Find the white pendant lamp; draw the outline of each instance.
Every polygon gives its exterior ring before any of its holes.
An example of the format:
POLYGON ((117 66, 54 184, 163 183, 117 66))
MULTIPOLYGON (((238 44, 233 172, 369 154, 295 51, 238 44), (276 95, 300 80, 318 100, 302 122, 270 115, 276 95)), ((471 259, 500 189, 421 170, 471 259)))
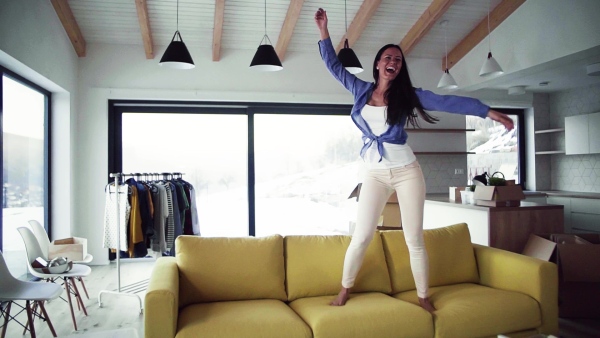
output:
POLYGON ((447 48, 447 44, 446 27, 448 23, 448 20, 444 20, 440 22, 440 26, 444 27, 445 43, 445 69, 443 74, 439 82, 437 87, 443 89, 447 89, 447 90, 459 88, 456 82, 450 73, 449 74, 447 59, 448 55, 447 48))
POLYGON ((266 21, 266 0, 265 1, 265 9, 264 22, 265 34, 251 62, 250 67, 252 69, 260 71, 278 71, 283 69, 282 64, 267 34, 266 21))
POLYGON ((165 51, 159 63, 159 65, 169 68, 176 69, 191 69, 195 67, 195 65, 189 52, 185 44, 182 39, 181 35, 178 29, 178 15, 179 1, 177 0, 177 28, 171 42, 165 51))
POLYGON ((487 58, 481 68, 479 75, 483 77, 491 76, 495 75, 499 75, 503 73, 502 69, 498 63, 492 55, 491 48, 491 41, 490 18, 490 1, 488 1, 488 13, 487 17, 488 25, 488 54, 487 58))
MULTIPOLYGON (((356 74, 362 72, 363 68, 358 58, 354 52, 349 46, 347 37, 345 40, 344 47, 340 50, 338 54, 338 58, 346 70, 352 74, 356 74)), ((345 1, 345 17, 346 37, 347 35, 347 17, 346 0, 345 1)))

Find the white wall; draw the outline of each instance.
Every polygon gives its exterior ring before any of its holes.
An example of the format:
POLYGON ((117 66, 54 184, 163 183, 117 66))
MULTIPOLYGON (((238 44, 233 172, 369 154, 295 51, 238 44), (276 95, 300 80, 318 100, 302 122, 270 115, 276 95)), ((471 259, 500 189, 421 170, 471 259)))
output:
POLYGON ((73 143, 75 131, 71 124, 77 92, 77 71, 78 59, 66 34, 49 1, 37 0, 0 0, 0 65, 49 90, 53 94, 51 124, 53 129, 51 138, 52 166, 51 190, 53 237, 66 237, 72 232, 77 233, 78 228, 73 225, 73 212, 75 208, 72 197, 73 191, 72 171, 73 143))

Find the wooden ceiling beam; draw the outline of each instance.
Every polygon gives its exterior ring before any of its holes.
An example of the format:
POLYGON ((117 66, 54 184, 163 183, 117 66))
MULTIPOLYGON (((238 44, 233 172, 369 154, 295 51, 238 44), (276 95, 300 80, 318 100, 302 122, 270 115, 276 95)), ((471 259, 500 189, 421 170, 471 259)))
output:
POLYGON ((212 54, 212 61, 220 61, 221 51, 221 47, 223 30, 224 18, 225 4, 225 0, 215 0, 214 26, 213 31, 212 54))
POLYGON ((281 61, 284 59, 287 49, 292 37, 296 24, 301 12, 305 0, 291 0, 288 9, 282 28, 279 35, 275 49, 278 56, 281 61))
POLYGON ((85 57, 86 53, 86 43, 82 35, 78 25, 72 12, 67 1, 68 0, 50 0, 71 42, 78 57, 85 57))
MULTIPOLYGON (((485 38, 488 36, 488 20, 487 16, 461 41, 448 54, 448 68, 451 68, 485 38)), ((527 0, 504 0, 499 4, 490 12, 489 17, 490 31, 493 31, 497 27, 527 0)), ((445 68, 445 59, 443 56, 442 61, 442 68, 445 68)), ((484 60, 484 56, 482 56, 482 60, 484 60)))
POLYGON ((347 32, 342 38, 336 49, 336 53, 344 47, 345 39, 348 39, 349 45, 352 46, 360 37, 362 33, 368 24, 370 20, 373 15, 377 10, 381 4, 381 0, 364 0, 362 4, 347 30, 347 32))
POLYGON ((399 44, 404 54, 408 55, 411 51, 430 30, 433 26, 442 16, 454 2, 456 0, 434 0, 408 32, 399 44))
POLYGON ((153 40, 151 32, 148 11, 147 4, 147 0, 135 0, 139 23, 144 46, 146 57, 148 59, 154 59, 153 40))

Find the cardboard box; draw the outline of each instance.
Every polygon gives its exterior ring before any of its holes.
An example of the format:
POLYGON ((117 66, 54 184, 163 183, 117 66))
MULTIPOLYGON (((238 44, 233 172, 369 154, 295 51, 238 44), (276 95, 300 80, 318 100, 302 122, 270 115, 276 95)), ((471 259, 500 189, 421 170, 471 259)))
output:
MULTIPOLYGON (((394 192, 390 197, 387 202, 382 213, 383 219, 383 227, 388 227, 401 228, 401 216, 396 193, 394 192)), ((360 197, 360 190, 362 185, 360 182, 352 191, 348 198, 352 198, 356 197, 357 202, 360 197)))
POLYGON ((474 193, 475 205, 491 206, 493 207, 504 206, 511 207, 520 205, 520 200, 525 199, 525 196, 520 185, 494 186, 485 186, 477 185, 474 193))
POLYGON ((563 318, 600 318, 600 272, 600 234, 531 234, 522 254, 557 263, 559 272, 559 316, 563 318))
POLYGON ((83 238, 75 237, 68 238, 56 240, 50 243, 49 248, 48 256, 49 260, 58 257, 65 257, 72 261, 82 261, 87 255, 87 239, 83 238))

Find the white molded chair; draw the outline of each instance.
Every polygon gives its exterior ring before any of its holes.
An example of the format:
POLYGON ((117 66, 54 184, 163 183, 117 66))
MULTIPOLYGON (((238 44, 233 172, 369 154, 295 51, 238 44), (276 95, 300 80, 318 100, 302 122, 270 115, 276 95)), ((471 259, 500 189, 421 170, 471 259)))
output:
POLYGON ((75 318, 71 296, 73 294, 78 304, 78 306, 84 313, 87 317, 87 311, 79 292, 75 283, 75 279, 87 276, 91 273, 91 268, 88 266, 80 264, 74 264, 70 271, 63 273, 46 273, 40 272, 33 268, 32 263, 39 257, 45 257, 33 232, 27 227, 19 227, 18 230, 25 244, 28 263, 28 269, 31 275, 43 279, 54 281, 61 278, 64 282, 64 286, 66 291, 74 328, 77 332, 77 326, 75 318))
POLYGON ((1 338, 5 338, 8 322, 12 319, 31 332, 31 337, 35 338, 36 336, 33 320, 37 316, 46 321, 53 336, 57 337, 56 333, 44 306, 44 302, 58 298, 63 291, 61 286, 51 283, 41 283, 22 281, 13 277, 8 268, 1 252, 0 253, 0 279, 2 282, 0 289, 1 317, 4 317, 4 322, 2 326, 1 338), (12 303, 22 308, 20 312, 24 309, 27 313, 27 323, 23 325, 15 319, 15 315, 11 316, 10 313, 12 303), (15 301, 25 301, 25 309, 15 301), (38 306, 41 313, 35 313, 38 306))
MULTIPOLYGON (((44 227, 36 220, 28 220, 29 223, 44 255, 43 258, 49 261, 49 249, 51 242, 47 233, 44 227)), ((91 254, 87 254, 82 261, 73 261, 73 264, 88 264, 93 260, 93 256, 91 254)), ((79 277, 80 278, 76 278, 81 284, 86 296, 89 300, 89 296, 86 287, 84 283, 83 278, 79 277)))

